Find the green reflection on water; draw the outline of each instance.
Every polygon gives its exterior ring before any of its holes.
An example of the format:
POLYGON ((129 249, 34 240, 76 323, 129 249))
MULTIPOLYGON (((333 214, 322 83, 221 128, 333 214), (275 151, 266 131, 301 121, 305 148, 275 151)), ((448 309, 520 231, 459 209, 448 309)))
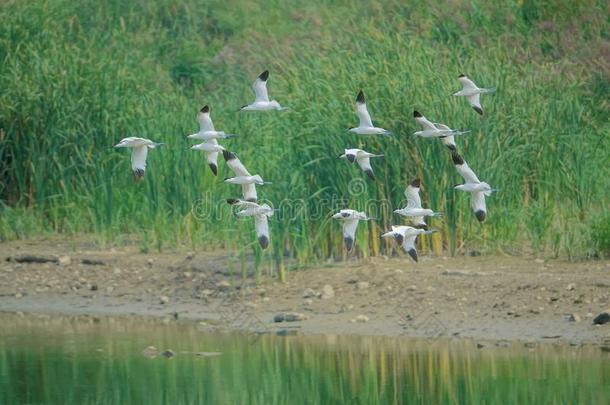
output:
POLYGON ((130 404, 181 403, 241 403, 245 404, 354 403, 370 404, 385 403, 479 403, 483 404, 610 403, 610 356, 597 348, 540 347, 528 350, 522 347, 476 349, 472 342, 429 341, 397 338, 330 336, 300 337, 253 336, 246 334, 204 333, 191 324, 175 323, 165 324, 154 320, 119 318, 88 318, 0 315, 0 404, 35 403, 85 404, 94 403, 130 404), (176 357, 148 359, 140 353, 149 345, 178 352, 176 357), (223 352, 217 357, 200 357, 192 352, 223 352))

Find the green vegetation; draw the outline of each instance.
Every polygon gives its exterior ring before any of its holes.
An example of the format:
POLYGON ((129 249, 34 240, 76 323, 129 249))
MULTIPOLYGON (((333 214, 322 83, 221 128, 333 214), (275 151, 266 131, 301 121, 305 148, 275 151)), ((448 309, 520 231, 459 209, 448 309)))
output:
POLYGON ((329 220, 331 202, 344 197, 351 208, 372 210, 367 201, 379 201, 378 221, 361 226, 356 246, 363 257, 386 250, 378 235, 391 224, 401 221, 383 201, 395 207, 404 202, 403 189, 413 176, 422 176, 424 203, 447 214, 432 224, 441 232, 421 242, 437 251, 528 252, 583 258, 601 255, 608 248, 594 238, 608 229, 609 145, 608 101, 610 97, 607 9, 604 1, 453 1, 432 7, 422 0, 376 2, 272 1, 118 1, 31 0, 3 2, 0 6, 0 211, 0 239, 24 238, 43 233, 96 234, 101 243, 118 243, 135 235, 143 250, 186 243, 198 247, 254 250, 257 264, 282 266, 286 253, 300 263, 342 254, 340 224, 329 220), (303 201, 292 217, 280 214, 272 222, 272 248, 260 253, 251 221, 234 219, 222 199, 238 195, 239 188, 221 182, 230 173, 221 160, 219 178, 212 177, 201 155, 189 150, 186 135, 196 130, 195 114, 203 104, 210 104, 216 127, 241 136, 222 142, 249 167, 274 183, 260 188, 260 196, 278 206, 283 199, 303 201), (474 132, 458 140, 463 156, 480 177, 502 190, 488 199, 489 219, 481 226, 470 211, 468 195, 450 189, 461 180, 441 143, 409 136, 417 129, 411 115, 415 107, 431 119, 474 132), (146 179, 137 185, 132 182, 128 152, 110 148, 124 136, 143 136, 169 144, 150 153, 146 179), (235 111, 253 97, 249 85, 262 70, 270 69, 269 94, 292 109, 285 113, 239 114, 235 111), (359 138, 344 131, 357 122, 352 106, 358 89, 364 89, 374 121, 398 134, 394 139, 359 138), (455 77, 463 71, 480 85, 497 87, 497 93, 482 98, 487 115, 481 120, 462 99, 449 96, 460 87, 455 77), (379 179, 375 184, 336 156, 351 145, 387 155, 373 163, 379 179), (363 191, 355 190, 354 178, 363 179, 363 191), (315 221, 309 215, 322 211, 315 221))

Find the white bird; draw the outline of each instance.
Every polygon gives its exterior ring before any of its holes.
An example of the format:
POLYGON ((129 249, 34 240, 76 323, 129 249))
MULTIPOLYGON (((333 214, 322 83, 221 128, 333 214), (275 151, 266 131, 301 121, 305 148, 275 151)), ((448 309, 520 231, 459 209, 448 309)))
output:
POLYGON ((260 177, 252 176, 235 154, 235 153, 225 150, 222 152, 225 160, 230 169, 237 175, 228 182, 232 184, 240 184, 242 187, 242 191, 244 200, 252 202, 257 202, 257 195, 255 183, 259 180, 262 181, 260 177))
POLYGON ((371 180, 375 180, 375 176, 370 162, 370 157, 380 157, 385 156, 382 154, 378 155, 367 152, 361 149, 351 148, 353 149, 345 149, 344 153, 338 157, 347 159, 351 163, 357 162, 359 166, 368 176, 371 180))
POLYGON ((268 218, 274 215, 274 210, 267 204, 260 205, 253 202, 236 199, 227 199, 227 201, 230 205, 234 205, 240 207, 247 207, 243 210, 236 213, 237 216, 245 217, 250 216, 254 217, 255 223, 255 229, 259 243, 262 249, 266 249, 269 245, 270 237, 268 222, 268 218))
POLYGON ((421 184, 421 180, 419 178, 415 178, 407 187, 404 193, 407 200, 407 206, 401 209, 394 210, 394 212, 402 216, 409 217, 414 226, 425 230, 427 226, 423 218, 427 216, 436 217, 443 215, 430 209, 423 209, 419 193, 421 184))
POLYGON ((417 237, 422 234, 430 234, 436 232, 436 230, 427 230, 415 228, 408 226, 392 226, 390 231, 382 235, 383 238, 393 238, 396 242, 399 245, 403 248, 405 252, 409 254, 414 261, 418 263, 418 258, 417 251, 415 247, 415 242, 417 237))
POLYGON ((365 97, 362 90, 357 94, 356 105, 356 112, 359 118, 359 123, 358 127, 352 128, 348 130, 351 132, 360 135, 386 135, 388 136, 392 134, 391 132, 379 127, 374 127, 369 113, 366 106, 365 97))
MULTIPOLYGON (((454 135, 447 135, 449 136, 442 137, 441 140, 445 146, 452 151, 457 151, 457 144, 456 146, 454 135)), ((444 124, 436 123, 434 124, 438 129, 443 130, 452 131, 452 129, 446 125, 444 124)), ((462 131, 462 133, 466 133, 471 131, 462 131)))
POLYGON ((422 126, 423 130, 413 133, 413 135, 418 136, 425 138, 443 138, 451 136, 451 137, 467 133, 471 131, 460 131, 451 129, 445 125, 441 124, 437 124, 433 123, 420 113, 416 109, 413 113, 415 120, 418 124, 422 126))
POLYGON ((465 184, 453 186, 455 189, 471 193, 471 206, 478 221, 483 222, 486 217, 486 206, 485 197, 490 196, 495 191, 500 191, 497 189, 493 189, 487 182, 481 182, 473 171, 459 154, 453 151, 452 155, 452 159, 458 172, 465 179, 465 184))
POLYGON ((244 176, 237 176, 230 178, 225 178, 224 182, 231 184, 241 185, 252 184, 262 185, 267 184, 271 184, 271 182, 265 182, 260 175, 256 175, 244 176))
POLYGON ((198 133, 188 135, 188 138, 203 140, 203 143, 194 146, 190 149, 203 151, 207 162, 214 175, 216 176, 218 168, 217 163, 218 154, 224 150, 224 148, 218 144, 217 139, 222 139, 234 136, 220 131, 216 131, 210 116, 210 107, 206 105, 197 113, 197 118, 200 128, 198 133))
POLYGON ((360 212, 350 209, 342 209, 337 213, 332 216, 333 219, 339 219, 344 221, 343 228, 343 235, 345 244, 348 251, 351 251, 353 247, 355 239, 355 235, 358 224, 360 220, 368 220, 370 219, 365 212, 360 212))
POLYGON ((472 107, 478 114, 483 115, 484 113, 480 101, 480 95, 482 94, 491 93, 495 92, 495 88, 479 88, 473 81, 463 74, 461 74, 457 79, 462 83, 463 89, 453 94, 455 96, 459 96, 466 97, 467 100, 472 107))
POLYGON ((262 111, 277 110, 279 111, 288 109, 286 107, 282 107, 276 100, 269 100, 267 88, 267 81, 269 77, 269 71, 265 69, 257 78, 252 85, 252 88, 255 94, 255 99, 253 103, 241 107, 240 111, 262 111))
POLYGON ((135 181, 141 180, 145 174, 148 149, 152 149, 164 144, 154 142, 148 139, 137 137, 128 137, 121 140, 118 144, 113 147, 118 148, 132 148, 131 159, 132 172, 135 181))

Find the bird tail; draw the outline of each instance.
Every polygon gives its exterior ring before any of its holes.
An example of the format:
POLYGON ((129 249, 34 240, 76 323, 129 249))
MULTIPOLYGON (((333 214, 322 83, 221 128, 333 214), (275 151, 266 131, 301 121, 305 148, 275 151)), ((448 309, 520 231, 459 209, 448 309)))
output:
POLYGON ((383 132, 382 135, 387 136, 392 136, 393 134, 393 132, 387 130, 383 132))
POLYGON ((459 130, 452 134, 453 135, 455 136, 467 134, 471 133, 471 130, 468 130, 460 131, 459 130))
POLYGON ((434 229, 427 230, 422 233, 428 235, 431 234, 432 234, 438 231, 439 230, 432 228, 434 229))
POLYGON ((488 88, 482 89, 482 93, 493 93, 497 90, 496 89, 495 87, 491 88, 488 88))
POLYGON ((236 137, 239 135, 233 134, 226 134, 225 132, 224 137, 227 138, 231 138, 236 137))
POLYGON ((440 212, 433 212, 432 215, 429 216, 433 217, 442 217, 444 214, 440 212))

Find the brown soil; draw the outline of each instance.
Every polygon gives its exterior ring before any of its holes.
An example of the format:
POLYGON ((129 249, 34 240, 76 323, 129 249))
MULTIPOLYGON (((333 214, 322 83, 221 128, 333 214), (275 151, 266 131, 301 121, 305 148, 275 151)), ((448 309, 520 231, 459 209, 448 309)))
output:
POLYGON ((328 264, 324 267, 288 272, 286 284, 265 276, 259 283, 252 276, 242 280, 241 275, 231 275, 233 255, 225 253, 192 253, 179 249, 173 252, 141 254, 134 246, 102 250, 74 241, 20 241, 0 245, 0 310, 10 312, 26 312, 103 315, 139 315, 198 320, 212 328, 224 327, 262 331, 295 330, 309 334, 344 334, 433 337, 440 336, 494 340, 549 341, 576 344, 610 344, 610 325, 593 325, 592 318, 610 307, 610 261, 573 262, 519 257, 495 256, 491 257, 423 258, 416 264, 407 257, 380 258, 328 264), (61 263, 19 263, 4 259, 26 255, 62 257, 61 263), (281 312, 296 312, 309 319, 295 322, 272 323, 273 316, 281 312), (83 259, 102 264, 83 264, 83 259))

